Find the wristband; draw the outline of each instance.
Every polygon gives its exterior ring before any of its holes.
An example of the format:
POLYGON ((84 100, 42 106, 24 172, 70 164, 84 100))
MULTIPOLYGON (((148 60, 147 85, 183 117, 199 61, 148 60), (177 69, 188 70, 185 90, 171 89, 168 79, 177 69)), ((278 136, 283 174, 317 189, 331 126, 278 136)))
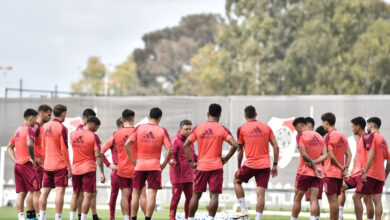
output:
POLYGON ((192 162, 192 158, 191 160, 187 160, 189 164, 190 163, 192 162))
POLYGON ((276 162, 274 162, 273 165, 276 166, 279 164, 276 162))

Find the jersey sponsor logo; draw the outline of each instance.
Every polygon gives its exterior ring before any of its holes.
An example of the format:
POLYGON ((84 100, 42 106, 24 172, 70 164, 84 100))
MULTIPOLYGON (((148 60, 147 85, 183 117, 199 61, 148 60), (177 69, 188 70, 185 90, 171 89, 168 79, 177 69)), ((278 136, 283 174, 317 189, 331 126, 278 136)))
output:
POLYGON ((344 138, 340 137, 339 142, 338 140, 337 147, 340 148, 341 148, 345 146, 345 143, 344 138))
POLYGON ((153 131, 150 131, 144 135, 141 139, 140 142, 143 143, 151 143, 156 144, 157 142, 152 132, 153 131))
POLYGON ((251 132, 249 136, 249 137, 253 138, 262 137, 265 135, 262 131, 257 125, 251 132))
POLYGON ((211 128, 208 128, 207 130, 203 132, 203 134, 199 137, 202 139, 211 139, 215 137, 213 132, 211 128))
POLYGON ((19 132, 16 132, 15 137, 14 136, 15 141, 19 141, 20 137, 20 136, 19 132))
POLYGON ((47 137, 52 137, 52 129, 50 125, 44 132, 44 136, 47 137))
POLYGON ((85 143, 84 145, 84 141, 82 137, 83 136, 78 136, 77 138, 72 141, 72 147, 75 148, 86 148, 85 143))

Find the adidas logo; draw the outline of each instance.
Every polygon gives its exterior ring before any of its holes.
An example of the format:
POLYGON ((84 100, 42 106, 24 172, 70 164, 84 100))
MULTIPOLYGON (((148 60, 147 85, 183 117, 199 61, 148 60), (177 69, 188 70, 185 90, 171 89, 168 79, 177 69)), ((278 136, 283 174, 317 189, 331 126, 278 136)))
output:
POLYGON ((75 143, 79 144, 84 143, 82 137, 83 136, 79 136, 78 138, 73 141, 73 143, 75 143))
POLYGON ((143 138, 148 139, 155 139, 153 134, 150 130, 150 132, 143 136, 143 138))
POLYGON ((312 142, 315 143, 320 143, 320 141, 315 135, 312 139, 312 142))
POLYGON ((256 128, 254 128, 251 132, 251 134, 259 134, 263 132, 261 130, 257 125, 256 128))
POLYGON ((52 136, 52 130, 50 125, 48 128, 48 129, 45 130, 44 133, 45 136, 50 136, 48 137, 52 136))
POLYGON ((345 144, 344 139, 342 138, 340 138, 338 142, 339 145, 345 144))
POLYGON ((15 136, 15 139, 19 139, 20 135, 18 131, 15 136))
POLYGON ((128 135, 125 135, 122 139, 120 143, 120 147, 121 146, 125 145, 126 142, 129 137, 128 135))
POLYGON ((214 135, 212 130, 213 129, 209 128, 202 134, 202 136, 209 135, 214 135))

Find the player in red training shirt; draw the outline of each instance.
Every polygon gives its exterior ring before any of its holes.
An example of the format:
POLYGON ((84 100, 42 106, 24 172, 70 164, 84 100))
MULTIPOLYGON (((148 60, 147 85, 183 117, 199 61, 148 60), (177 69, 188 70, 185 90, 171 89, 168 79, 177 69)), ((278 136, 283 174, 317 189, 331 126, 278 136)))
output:
POLYGON ((219 196, 222 192, 223 182, 223 166, 237 150, 238 146, 230 131, 222 125, 218 123, 221 116, 222 109, 220 105, 214 103, 209 106, 208 114, 208 121, 202 123, 195 127, 185 143, 184 148, 187 160, 193 168, 197 168, 194 183, 194 192, 190 202, 189 213, 189 220, 193 220, 198 207, 198 204, 203 192, 205 192, 208 184, 209 186, 210 197, 209 210, 209 219, 214 219, 218 206, 219 200, 219 196), (190 147, 196 140, 198 143, 198 150, 199 154, 197 163, 193 162, 190 147), (228 142, 231 146, 229 153, 224 157, 222 157, 222 147, 224 141, 228 142))
POLYGON ((272 130, 268 125, 257 120, 256 121, 257 113, 255 107, 251 106, 247 106, 244 111, 244 116, 247 122, 238 128, 237 135, 239 148, 238 155, 238 170, 235 175, 234 184, 235 192, 241 208, 242 214, 247 215, 247 211, 244 191, 242 187, 242 182, 246 183, 253 177, 255 177, 257 186, 256 220, 261 220, 262 215, 265 203, 265 191, 268 187, 268 183, 271 173, 273 178, 277 176, 278 172, 277 165, 279 157, 279 147, 272 130), (269 148, 269 144, 272 144, 274 155, 272 170, 271 172, 271 164, 269 148), (243 166, 241 166, 244 150, 245 152, 246 160, 243 166))
POLYGON ((387 143, 383 136, 379 133, 379 129, 381 125, 381 120, 377 117, 372 117, 367 120, 367 130, 370 135, 364 141, 366 142, 365 146, 369 151, 367 161, 360 181, 357 186, 353 197, 355 208, 356 219, 361 220, 363 213, 363 207, 361 202, 361 198, 365 195, 371 195, 373 200, 375 213, 375 220, 381 220, 382 218, 383 210, 381 198, 382 197, 383 187, 390 170, 390 155, 387 143), (386 168, 383 166, 386 160, 386 168))
POLYGON ((325 161, 325 171, 326 175, 325 180, 325 192, 327 196, 329 204, 330 210, 330 220, 338 220, 339 207, 338 200, 338 195, 340 195, 343 182, 343 178, 347 176, 349 166, 352 156, 349 146, 348 142, 344 134, 340 131, 335 129, 336 118, 334 114, 329 112, 322 115, 321 120, 324 128, 328 133, 325 139, 325 143, 327 147, 329 157, 325 161))
POLYGON ((27 219, 36 220, 36 208, 34 205, 39 198, 39 189, 40 191, 39 178, 36 169, 36 160, 34 152, 34 148, 35 134, 33 128, 36 122, 38 113, 33 109, 27 109, 24 113, 24 124, 17 129, 9 142, 7 150, 10 157, 15 164, 14 169, 16 191, 18 195, 16 204, 19 220, 25 220, 24 211, 24 203, 27 193, 30 191, 32 199, 26 201, 27 209, 27 219))
POLYGON ((134 191, 131 203, 131 215, 132 220, 136 219, 139 205, 139 201, 142 190, 144 187, 146 181, 148 184, 148 197, 145 216, 145 220, 150 220, 152 217, 156 202, 156 198, 157 190, 162 189, 161 176, 161 172, 167 164, 172 154, 170 139, 167 130, 159 125, 162 117, 162 113, 161 109, 155 107, 150 110, 149 117, 149 123, 137 126, 126 143, 125 146, 126 151, 131 163, 135 165, 135 169, 133 181, 133 189, 134 191), (164 162, 160 164, 162 145, 167 150, 164 162), (138 149, 138 159, 136 159, 132 147, 136 145, 138 149))
POLYGON ((310 211, 311 219, 319 219, 318 212, 319 214, 318 194, 321 183, 321 179, 323 176, 321 161, 322 162, 328 157, 326 147, 323 139, 320 134, 317 133, 308 129, 306 119, 302 117, 298 117, 293 121, 293 125, 298 133, 297 138, 298 146, 300 153, 300 160, 297 171, 297 175, 295 183, 295 188, 294 203, 293 203, 291 220, 297 220, 301 207, 302 198, 307 190, 309 189, 310 205, 310 211))
MULTIPOLYGON (((172 156, 170 162, 170 178, 172 185, 172 198, 170 208, 170 220, 175 220, 176 213, 178 204, 180 200, 182 192, 184 192, 185 198, 184 213, 185 211, 185 218, 188 218, 189 203, 191 199, 193 192, 193 187, 194 171, 187 161, 184 151, 184 143, 187 138, 191 132, 192 126, 192 122, 188 120, 182 120, 180 123, 180 128, 176 135, 171 138, 172 148, 172 156)), ((193 144, 191 146, 192 160, 196 161, 196 157, 193 144)))
POLYGON ((75 220, 75 213, 77 206, 77 201, 80 194, 84 194, 83 198, 81 220, 86 220, 90 208, 93 195, 96 191, 96 161, 99 167, 101 175, 101 183, 105 183, 105 178, 101 154, 96 142, 95 133, 98 129, 100 125, 100 120, 94 116, 90 116, 87 120, 86 129, 77 130, 71 133, 71 141, 73 152, 73 164, 72 168, 73 174, 72 178, 73 194, 70 206, 70 220, 75 220))

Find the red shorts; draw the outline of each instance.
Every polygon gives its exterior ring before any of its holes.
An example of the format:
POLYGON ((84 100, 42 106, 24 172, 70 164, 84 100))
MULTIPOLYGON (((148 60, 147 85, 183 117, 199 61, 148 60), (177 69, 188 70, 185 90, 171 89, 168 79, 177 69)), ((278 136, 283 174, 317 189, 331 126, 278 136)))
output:
POLYGON ((17 193, 22 192, 26 192, 39 191, 40 189, 39 178, 36 169, 34 169, 32 164, 31 162, 27 162, 24 164, 19 164, 15 163, 14 170, 15 183, 16 187, 16 191, 17 193))
POLYGON ((301 175, 297 174, 295 184, 295 188, 296 188, 302 191, 306 191, 310 188, 313 187, 320 188, 321 184, 321 179, 317 177, 313 176, 311 176, 301 175))
POLYGON ((73 175, 72 177, 72 181, 73 191, 76 192, 80 192, 82 191, 90 193, 95 193, 96 191, 96 171, 92 171, 84 174, 78 175, 73 175))
POLYGON ((343 179, 328 177, 325 178, 325 184, 324 182, 325 188, 325 193, 328 195, 335 194, 340 195, 343 182, 343 179))
POLYGON ((142 190, 145 185, 146 180, 147 181, 149 190, 150 189, 162 189, 161 176, 161 171, 156 170, 150 171, 145 171, 139 170, 141 171, 136 171, 134 172, 133 183, 133 188, 137 189, 138 190, 142 190))
POLYGON ((43 178, 43 188, 48 188, 63 187, 67 187, 68 185, 68 178, 67 176, 68 172, 66 167, 64 168, 59 170, 51 171, 44 171, 43 178))
POLYGON ((257 187, 260 187, 267 188, 270 176, 270 168, 260 169, 253 169, 248 167, 244 165, 236 172, 235 177, 241 181, 246 183, 254 176, 257 184, 257 187))
POLYGON ((41 166, 37 166, 36 170, 38 175, 38 179, 40 188, 42 188, 43 176, 44 172, 44 168, 41 166))
POLYGON ((119 181, 118 180, 119 184, 119 188, 121 189, 128 188, 132 189, 133 187, 133 178, 130 178, 122 177, 118 175, 117 176, 117 177, 119 181))
POLYGON ((370 177, 367 177, 366 182, 359 182, 356 188, 356 193, 368 195, 366 194, 381 194, 383 190, 384 182, 370 177))
MULTIPOLYGON (((321 181, 321 183, 319 187, 319 190, 317 198, 319 200, 323 199, 322 198, 323 190, 323 186, 325 181, 324 179, 326 178, 322 178, 321 181)), ((309 191, 308 189, 305 193, 305 199, 306 201, 310 201, 309 195, 309 191)))
POLYGON ((362 174, 360 175, 350 177, 346 180, 344 180, 344 181, 348 187, 349 189, 356 188, 360 181, 362 176, 362 174))
POLYGON ((120 187, 119 176, 117 174, 117 170, 112 170, 111 175, 111 187, 118 188, 120 187))
POLYGON ((209 186, 209 192, 221 194, 222 193, 223 181, 223 169, 217 169, 219 170, 205 171, 195 170, 194 191, 195 192, 205 192, 207 187, 207 183, 209 186))

